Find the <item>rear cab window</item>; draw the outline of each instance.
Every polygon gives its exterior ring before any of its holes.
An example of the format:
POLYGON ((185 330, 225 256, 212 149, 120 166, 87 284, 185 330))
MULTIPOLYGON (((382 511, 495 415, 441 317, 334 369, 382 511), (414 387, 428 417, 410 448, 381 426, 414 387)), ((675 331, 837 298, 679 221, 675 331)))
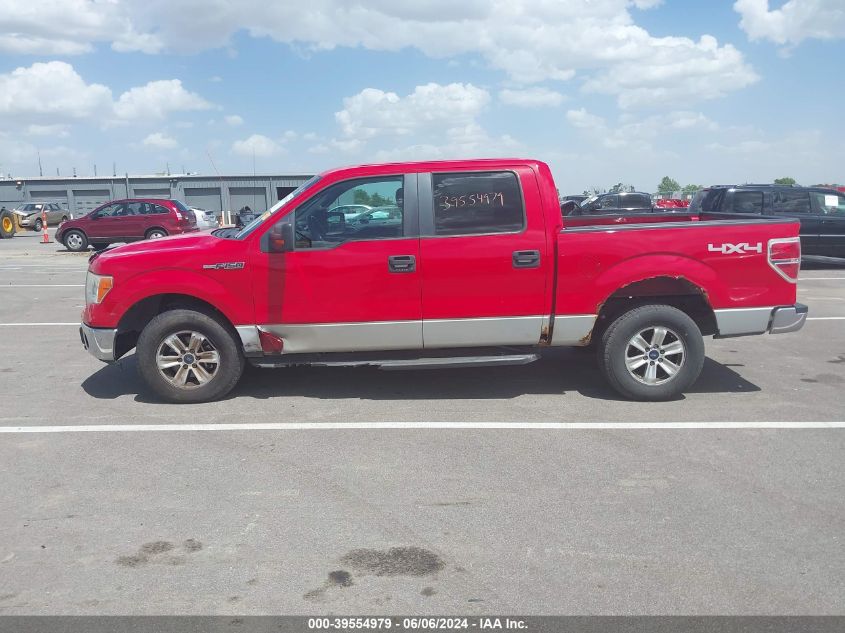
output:
POLYGON ((723 189, 706 189, 697 192, 693 198, 689 206, 689 211, 693 213, 700 213, 702 212, 709 213, 721 211, 720 206, 724 191, 723 189))
POLYGON ((433 173, 432 180, 434 211, 434 234, 438 236, 471 235, 521 232, 525 227, 525 209, 517 174, 509 171, 493 171, 489 172, 433 173))

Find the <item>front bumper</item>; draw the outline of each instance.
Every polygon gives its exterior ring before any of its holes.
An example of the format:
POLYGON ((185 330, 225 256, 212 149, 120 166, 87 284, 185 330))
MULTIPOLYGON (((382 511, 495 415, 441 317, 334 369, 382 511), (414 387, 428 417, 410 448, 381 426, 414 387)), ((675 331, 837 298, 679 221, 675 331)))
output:
POLYGON ((108 328, 94 328, 82 323, 79 330, 81 340, 84 348, 96 358, 104 362, 112 362, 115 360, 114 353, 114 343, 116 338, 117 330, 108 328))
POLYGON ((723 338, 768 333, 775 334, 793 332, 801 329, 806 321, 809 308, 803 304, 797 303, 791 306, 748 308, 714 310, 718 332, 715 338, 723 338))

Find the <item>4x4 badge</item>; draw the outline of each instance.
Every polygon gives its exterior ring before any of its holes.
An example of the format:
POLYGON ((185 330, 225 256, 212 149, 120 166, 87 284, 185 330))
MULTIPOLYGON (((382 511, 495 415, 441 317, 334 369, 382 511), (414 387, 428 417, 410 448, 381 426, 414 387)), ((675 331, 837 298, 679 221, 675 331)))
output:
POLYGON ((759 243, 752 245, 748 243, 739 243, 737 244, 725 243, 718 245, 710 243, 708 246, 708 251, 721 253, 726 255, 737 253, 741 254, 745 253, 754 252, 762 254, 762 244, 759 243))

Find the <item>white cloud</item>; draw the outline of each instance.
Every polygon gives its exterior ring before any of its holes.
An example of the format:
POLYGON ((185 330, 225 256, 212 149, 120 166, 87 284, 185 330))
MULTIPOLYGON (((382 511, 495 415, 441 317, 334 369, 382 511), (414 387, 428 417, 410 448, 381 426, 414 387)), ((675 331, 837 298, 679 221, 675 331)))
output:
POLYGON ((164 118, 168 113, 178 111, 191 111, 211 109, 212 105, 197 94, 187 91, 178 79, 150 81, 143 86, 135 87, 121 94, 114 106, 114 112, 118 119, 129 120, 146 118, 155 119, 164 118))
POLYGON ((35 63, 29 67, 20 67, 7 74, 0 75, 0 115, 32 119, 45 118, 82 119, 107 113, 112 106, 111 91, 108 87, 98 84, 87 84, 71 65, 61 61, 53 61, 45 63, 35 63))
POLYGON ((752 41, 764 39, 783 45, 796 45, 806 39, 833 39, 845 37, 845 4, 840 0, 790 0, 776 9, 769 9, 769 0, 737 0, 734 5, 734 10, 741 15, 740 26, 752 41))
POLYGON ((560 105, 568 98, 562 94, 543 87, 536 87, 534 88, 525 88, 520 90, 506 89, 501 90, 499 94, 499 98, 503 103, 520 107, 532 108, 539 107, 552 107, 560 105))
POLYGON ((69 136, 69 126, 65 124, 49 124, 45 125, 31 124, 25 128, 25 132, 28 136, 47 137, 56 137, 63 138, 69 136))
POLYGON ((187 91, 178 79, 155 81, 127 90, 114 102, 110 87, 95 83, 87 83, 70 64, 60 61, 36 62, 28 67, 20 67, 7 74, 0 74, 0 117, 26 129, 26 133, 32 135, 67 134, 67 123, 89 121, 111 125, 142 119, 162 119, 172 112, 208 109, 213 106, 198 95, 187 91), (66 126, 60 129, 54 126, 66 126))
POLYGON ((226 123, 231 126, 238 126, 243 125, 244 121, 242 117, 238 115, 226 115, 225 118, 226 123))
POLYGON ((410 94, 403 96, 373 88, 369 88, 343 100, 344 108, 334 115, 341 131, 341 137, 318 143, 310 148, 309 152, 317 154, 344 152, 351 159, 384 161, 479 156, 492 156, 510 153, 521 146, 509 136, 492 137, 481 125, 478 119, 491 100, 488 92, 471 84, 456 83, 445 85, 431 83, 415 87, 410 94))
POLYGON ((425 127, 446 128, 459 127, 473 122, 475 118, 490 101, 490 93, 471 84, 456 83, 445 85, 430 83, 416 88, 411 94, 401 97, 393 92, 385 92, 379 89, 369 88, 343 100, 344 109, 335 113, 335 119, 341 127, 343 133, 347 138, 367 139, 379 136, 408 136, 425 127))
POLYGON ((161 132, 157 132, 149 135, 141 142, 144 146, 156 149, 172 149, 178 147, 178 142, 173 138, 161 132))
POLYGON ((254 134, 246 139, 234 142, 232 146, 232 151, 237 154, 243 156, 250 157, 254 156, 259 157, 269 157, 274 156, 282 152, 283 148, 277 143, 268 137, 260 134, 254 134))
MULTIPOLYGON (((717 43, 714 37, 704 36, 697 41, 688 37, 654 36, 635 23, 636 10, 657 7, 659 0, 463 0, 432 0, 422 3, 371 0, 365 3, 348 0, 311 0, 306 11, 294 3, 276 3, 263 0, 185 0, 175 3, 165 0, 129 0, 120 3, 89 0, 52 0, 34 3, 29 0, 5 0, 8 8, 0 18, 0 32, 11 33, 16 40, 6 46, 35 48, 38 38, 49 38, 81 53, 99 41, 110 41, 116 50, 138 50, 152 53, 166 50, 189 51, 232 46, 235 34, 241 32, 315 50, 349 47, 394 51, 412 47, 433 58, 448 58, 463 54, 479 55, 487 64, 506 73, 516 83, 534 83, 550 80, 566 81, 582 73, 591 90, 617 96, 621 105, 660 104, 669 92, 692 101, 709 98, 747 86, 757 77, 737 49, 717 43)), ((791 0, 787 5, 815 5, 833 7, 838 0, 791 0)), ((761 0, 740 0, 759 8, 761 0)))
POLYGON ((694 129, 713 131, 718 130, 718 125, 700 112, 679 111, 639 118, 628 115, 620 117, 619 125, 612 126, 603 118, 595 115, 583 108, 567 111, 566 118, 569 123, 592 140, 594 147, 617 150, 622 148, 644 151, 651 151, 657 143, 664 141, 671 135, 676 137, 694 129))

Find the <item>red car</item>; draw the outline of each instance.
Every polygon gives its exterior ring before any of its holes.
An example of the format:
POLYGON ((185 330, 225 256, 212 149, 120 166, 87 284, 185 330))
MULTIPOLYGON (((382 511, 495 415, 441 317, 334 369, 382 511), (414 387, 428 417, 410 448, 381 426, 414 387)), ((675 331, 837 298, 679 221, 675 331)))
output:
POLYGON ((554 346, 595 346, 601 370, 612 387, 628 398, 656 401, 674 397, 694 383, 705 359, 704 336, 726 337, 795 331, 803 326, 808 308, 795 302, 800 256, 797 221, 672 213, 562 218, 554 180, 546 163, 521 159, 399 163, 341 168, 319 174, 248 225, 123 246, 98 254, 90 259, 80 334, 84 347, 98 359, 111 363, 135 347, 139 374, 150 390, 168 402, 200 402, 224 397, 237 383, 246 363, 261 367, 319 365, 376 366, 384 369, 455 368, 529 363, 554 346), (350 221, 336 208, 348 200, 372 199, 377 195, 397 215, 380 221, 350 221))
POLYGON ((193 211, 178 200, 141 198, 110 201, 82 217, 62 222, 57 229, 56 241, 62 243, 71 251, 77 252, 86 250, 90 244, 98 251, 115 242, 128 242, 165 237, 165 236, 197 231, 196 217, 193 211))

